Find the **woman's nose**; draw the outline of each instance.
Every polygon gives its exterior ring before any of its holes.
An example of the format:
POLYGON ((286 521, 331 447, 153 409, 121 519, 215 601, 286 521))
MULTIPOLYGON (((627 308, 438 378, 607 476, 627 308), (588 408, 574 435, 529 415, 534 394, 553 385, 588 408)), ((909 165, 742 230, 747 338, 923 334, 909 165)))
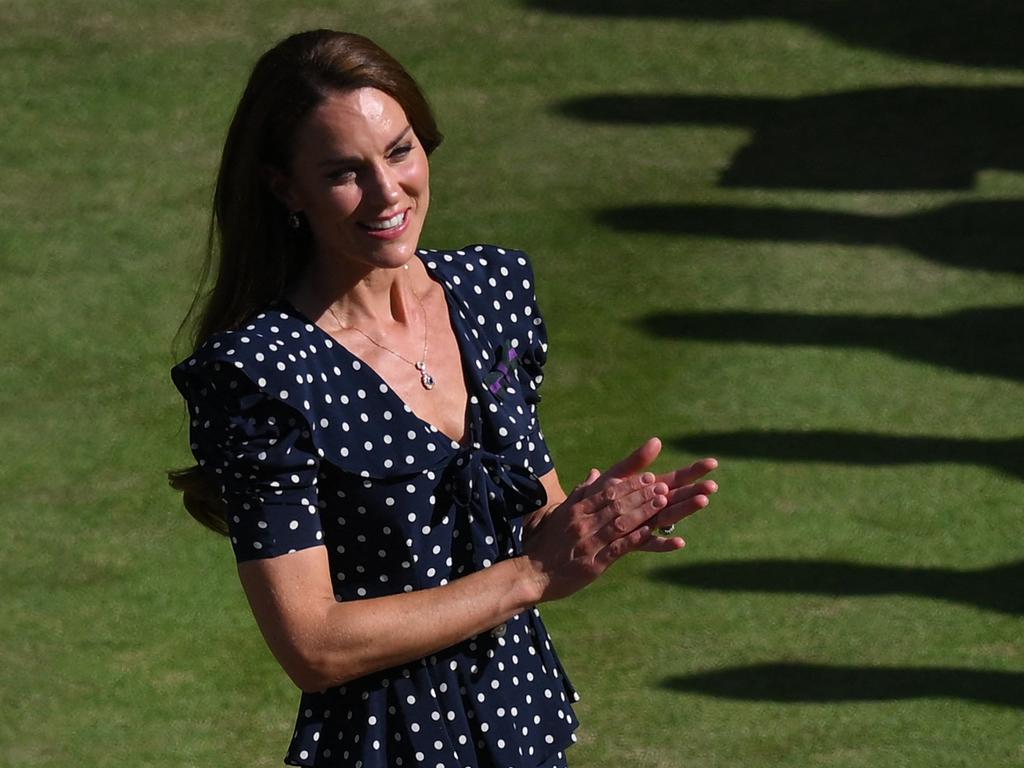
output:
POLYGON ((400 185, 394 170, 386 166, 378 166, 375 170, 373 176, 372 187, 369 191, 375 200, 378 200, 385 205, 389 205, 397 201, 400 197, 400 185))

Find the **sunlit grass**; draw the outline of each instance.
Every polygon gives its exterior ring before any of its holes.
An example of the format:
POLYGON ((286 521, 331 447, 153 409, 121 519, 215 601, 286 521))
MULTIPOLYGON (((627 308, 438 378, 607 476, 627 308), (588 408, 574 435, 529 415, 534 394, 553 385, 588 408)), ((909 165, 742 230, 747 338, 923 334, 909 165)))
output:
MULTIPOLYGON (((914 213, 960 201, 1024 198, 1022 169, 981 169, 974 189, 850 191, 725 188, 717 179, 755 135, 734 125, 613 125, 573 120, 557 108, 569 98, 641 92, 790 97, 899 85, 1024 86, 1020 71, 953 67, 845 45, 792 22, 748 20, 734 23, 551 15, 510 2, 298 3, 16 2, 0 3, 0 85, 6 97, 0 128, 1 403, 3 407, 4 557, 0 558, 0 764, 24 766, 278 766, 290 733, 296 694, 262 644, 236 581, 229 547, 187 519, 161 473, 188 460, 182 409, 168 378, 174 332, 190 298, 218 150, 249 64, 263 48, 295 28, 332 25, 370 34, 408 63, 434 101, 447 141, 433 160, 433 209, 424 244, 437 247, 489 240, 531 252, 552 340, 542 417, 566 484, 656 433, 667 442, 661 468, 688 461, 701 433, 822 431, 983 440, 1020 438, 1024 421, 1021 380, 992 378, 887 353, 884 346, 788 346, 652 336, 642 321, 656 313, 731 310, 817 314, 934 315, 962 309, 1021 305, 1022 275, 948 266, 896 245, 854 246, 615 230, 598 222, 602 210, 652 204, 701 204, 816 209, 880 216, 914 213)), ((618 565, 608 579, 545 612, 566 666, 583 695, 577 766, 1011 766, 1024 761, 1020 708, 949 697, 785 703, 681 692, 670 681, 703 672, 776 662, 1024 672, 1021 615, 917 595, 840 596, 701 590, 658 577, 667 564, 784 559, 969 570, 1020 561, 1021 477, 989 465, 904 463, 879 466, 750 456, 738 445, 716 474, 723 488, 712 509, 681 526, 691 545, 673 558, 637 557, 618 565)))

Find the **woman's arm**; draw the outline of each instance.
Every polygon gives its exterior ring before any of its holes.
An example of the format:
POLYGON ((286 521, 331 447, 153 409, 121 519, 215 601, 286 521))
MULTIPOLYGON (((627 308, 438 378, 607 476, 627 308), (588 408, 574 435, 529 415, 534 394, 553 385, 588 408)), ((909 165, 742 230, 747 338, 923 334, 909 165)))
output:
MULTIPOLYGON (((649 530, 640 526, 668 504, 668 486, 647 472, 606 487, 581 486, 546 516, 543 532, 534 532, 527 556, 512 558, 439 587, 371 599, 339 602, 334 597, 326 548, 316 547, 277 557, 239 563, 239 576, 257 622, 273 654, 298 687, 308 691, 318 691, 387 668, 419 659, 502 623, 539 602, 571 594, 597 577, 617 558, 647 541, 649 530)), ((558 485, 553 470, 541 482, 558 485)))
POLYGON ((364 600, 337 602, 332 588, 326 548, 314 547, 278 557, 239 563, 238 574, 257 622, 273 654, 298 687, 307 691, 318 691, 376 671, 421 658, 502 623, 535 603, 538 595, 534 580, 517 559, 498 562, 489 568, 435 588, 364 600))

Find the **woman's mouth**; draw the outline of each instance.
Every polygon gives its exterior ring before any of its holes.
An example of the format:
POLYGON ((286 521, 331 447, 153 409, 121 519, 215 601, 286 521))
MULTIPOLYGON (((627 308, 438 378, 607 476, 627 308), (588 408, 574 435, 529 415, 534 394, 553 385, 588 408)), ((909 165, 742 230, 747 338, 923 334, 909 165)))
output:
POLYGON ((361 226, 368 230, 368 233, 376 237, 391 237, 396 236, 401 233, 405 229, 408 219, 408 209, 386 219, 381 219, 370 222, 362 222, 361 226))

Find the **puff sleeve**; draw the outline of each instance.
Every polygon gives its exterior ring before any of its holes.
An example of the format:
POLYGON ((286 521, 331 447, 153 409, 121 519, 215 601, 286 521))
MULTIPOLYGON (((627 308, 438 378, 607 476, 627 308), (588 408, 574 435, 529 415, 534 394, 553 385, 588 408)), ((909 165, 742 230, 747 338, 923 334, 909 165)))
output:
POLYGON ((528 261, 522 266, 524 275, 519 279, 524 297, 524 308, 523 313, 526 319, 525 338, 521 345, 522 359, 522 370, 525 374, 524 397, 533 418, 533 429, 527 440, 528 463, 537 475, 542 475, 550 471, 554 466, 540 423, 537 407, 541 399, 540 388, 544 377, 543 368, 547 360, 548 340, 546 326, 539 308, 534 288, 534 273, 528 261))
POLYGON ((190 360, 174 369, 171 376, 187 402, 190 422, 190 447, 198 463, 220 491, 231 541, 238 561, 273 557, 321 544, 323 538, 317 492, 319 458, 312 444, 306 421, 293 409, 257 388, 254 383, 228 363, 206 361, 198 364, 190 360))
POLYGON ((485 251, 490 275, 484 284, 491 289, 484 293, 481 316, 489 319, 485 326, 494 343, 494 358, 491 370, 484 377, 485 386, 495 401, 488 404, 496 425, 495 441, 504 447, 503 454, 516 463, 524 465, 538 476, 546 474, 554 467, 540 423, 538 407, 548 349, 547 330, 536 298, 534 273, 527 255, 521 251, 505 250, 492 247, 485 251))

